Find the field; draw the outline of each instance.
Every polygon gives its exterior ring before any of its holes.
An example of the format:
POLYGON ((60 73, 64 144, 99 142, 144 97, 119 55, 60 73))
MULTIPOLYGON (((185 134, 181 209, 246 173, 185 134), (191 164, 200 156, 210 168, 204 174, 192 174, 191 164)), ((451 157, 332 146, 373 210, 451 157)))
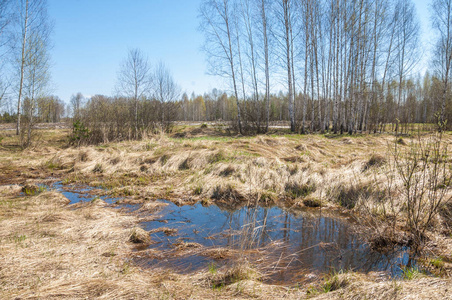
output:
MULTIPOLYGON (((0 276, 1 280, 0 299, 115 299, 281 299, 389 299, 452 299, 452 208, 450 183, 447 170, 437 173, 438 184, 419 202, 413 202, 423 209, 417 223, 410 222, 411 202, 405 200, 407 185, 400 173, 398 160, 406 159, 402 166, 409 167, 412 156, 402 156, 414 152, 418 143, 434 144, 433 135, 395 137, 390 135, 292 135, 276 129, 272 134, 250 137, 230 136, 211 126, 177 126, 173 134, 152 136, 141 141, 115 142, 93 146, 68 147, 69 128, 46 128, 37 130, 37 141, 33 148, 19 149, 17 138, 8 130, 0 130, 0 276), (143 223, 155 219, 165 206, 158 199, 166 199, 180 207, 202 203, 203 207, 218 206, 224 211, 234 211, 245 206, 279 207, 286 211, 298 210, 351 216, 356 232, 367 237, 366 245, 382 252, 397 245, 417 249, 416 266, 403 266, 401 276, 393 279, 378 271, 365 272, 338 270, 317 276, 308 282, 269 283, 267 271, 248 258, 261 249, 250 251, 239 249, 238 255, 227 255, 237 249, 219 248, 230 261, 218 267, 209 265, 188 273, 165 267, 158 263, 144 266, 137 263, 137 257, 165 258, 166 252, 147 247, 150 233, 141 228, 143 223), (53 184, 61 181, 66 190, 92 186, 93 200, 73 204, 59 191, 52 188, 53 184), (103 200, 106 195, 120 199, 121 203, 139 208, 133 211, 112 205, 103 200), (431 203, 438 205, 428 222, 424 213, 431 203), (441 199, 440 204, 431 200, 433 196, 441 199)), ((200 245, 186 242, 177 245, 176 257, 209 250, 200 245)), ((452 134, 446 133, 441 138, 442 145, 451 145, 452 134)), ((449 168, 449 158, 443 155, 441 161, 449 168)))

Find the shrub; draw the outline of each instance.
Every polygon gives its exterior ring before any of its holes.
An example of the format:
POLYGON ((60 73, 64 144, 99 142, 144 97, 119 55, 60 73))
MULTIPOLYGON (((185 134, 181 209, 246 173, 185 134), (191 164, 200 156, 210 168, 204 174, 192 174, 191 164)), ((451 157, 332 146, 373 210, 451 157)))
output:
POLYGON ((87 143, 90 136, 90 132, 86 126, 78 120, 73 123, 73 125, 72 132, 69 138, 69 141, 70 145, 79 146, 82 144, 87 143))
POLYGON ((442 131, 422 140, 420 136, 407 147, 399 147, 398 141, 390 148, 392 161, 391 166, 391 171, 403 182, 403 186, 400 187, 402 207, 406 213, 406 227, 412 235, 414 242, 414 249, 421 245, 425 237, 425 233, 434 221, 438 213, 449 198, 448 194, 451 188, 448 184, 452 178, 452 174, 448 157, 448 143, 443 140, 442 131))

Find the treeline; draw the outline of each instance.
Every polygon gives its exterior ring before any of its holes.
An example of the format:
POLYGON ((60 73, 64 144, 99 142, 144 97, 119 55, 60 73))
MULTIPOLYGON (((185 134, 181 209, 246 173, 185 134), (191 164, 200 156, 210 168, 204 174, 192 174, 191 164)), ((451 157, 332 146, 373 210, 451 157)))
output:
MULTIPOLYGON (((152 96, 139 98, 136 103, 133 98, 120 96, 112 97, 97 95, 86 100, 80 93, 72 97, 71 105, 75 121, 79 123, 77 130, 83 130, 75 135, 83 134, 83 142, 94 143, 140 138, 163 131, 170 132, 175 121, 196 122, 221 122, 238 131, 237 122, 237 102, 234 96, 213 88, 211 92, 200 95, 193 94, 189 96, 185 93, 177 100, 164 102, 152 96)), ((367 133, 379 133, 383 132, 402 133, 407 133, 413 123, 421 123, 436 126, 439 118, 438 112, 442 106, 441 80, 428 74, 421 79, 402 81, 403 86, 399 88, 397 80, 391 81, 388 85, 387 92, 383 100, 369 95, 368 119, 358 119, 356 132, 367 133), (398 104, 397 97, 400 90, 407 101, 398 104)), ((332 111, 334 103, 316 99, 312 99, 298 92, 294 104, 295 115, 300 116, 304 101, 308 100, 305 108, 307 113, 306 128, 310 128, 312 124, 318 122, 316 115, 319 109, 326 117, 327 122, 324 131, 334 132, 332 111)), ((265 102, 256 102, 240 99, 238 103, 242 113, 242 131, 251 134, 262 132, 265 127, 265 102)), ((280 121, 290 122, 289 108, 289 99, 287 93, 270 94, 269 125, 279 124, 280 121)), ((446 118, 452 118, 452 104, 446 107, 446 118)), ((301 118, 296 118, 296 124, 301 124, 301 118)), ((298 133, 303 127, 298 126, 298 133)))
MULTIPOLYGON (((21 108, 22 112, 23 120, 28 125, 28 119, 30 115, 33 115, 34 123, 55 123, 59 122, 63 119, 67 112, 67 108, 65 103, 60 99, 56 96, 49 96, 35 99, 35 104, 32 104, 30 98, 25 98, 23 104, 21 108)), ((0 115, 0 123, 10 123, 17 122, 17 113, 12 114, 8 112, 4 112, 3 115, 0 115)))

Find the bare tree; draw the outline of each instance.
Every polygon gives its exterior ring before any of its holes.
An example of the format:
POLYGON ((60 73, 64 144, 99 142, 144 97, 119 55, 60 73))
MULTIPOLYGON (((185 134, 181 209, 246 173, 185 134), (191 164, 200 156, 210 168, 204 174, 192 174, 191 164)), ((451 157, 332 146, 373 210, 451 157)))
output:
POLYGON ((44 24, 37 30, 35 29, 30 32, 26 60, 26 67, 24 77, 24 93, 29 103, 27 112, 25 113, 27 117, 27 138, 25 144, 27 147, 31 144, 32 130, 34 123, 35 112, 37 105, 37 99, 45 96, 50 79, 50 57, 48 52, 49 48, 49 41, 50 27, 45 28, 44 24))
MULTIPOLYGON (((7 43, 9 39, 7 35, 7 30, 8 26, 12 23, 13 19, 13 15, 11 10, 12 6, 12 1, 10 0, 0 0, 0 47, 4 46, 7 43)), ((4 54, 0 52, 0 57, 4 54)))
MULTIPOLYGON (((419 24, 416 16, 414 4, 409 0, 397 0, 395 8, 395 39, 396 43, 395 48, 396 51, 395 56, 395 64, 399 82, 397 109, 396 111, 397 119, 400 119, 400 108, 401 102, 406 100, 402 94, 403 85, 403 81, 419 60, 418 54, 419 54, 418 50, 419 24)), ((397 122, 395 131, 397 132, 398 122, 397 122)))
POLYGON ((81 94, 80 92, 75 95, 72 95, 70 101, 72 109, 73 118, 74 120, 78 120, 80 117, 80 110, 83 104, 84 97, 82 93, 81 94))
POLYGON ((434 63, 436 68, 436 72, 443 83, 440 119, 441 124, 445 123, 445 117, 447 93, 449 89, 449 77, 451 76, 452 58, 452 0, 433 0, 431 5, 432 13, 432 23, 437 32, 438 38, 435 51, 435 59, 434 63))
POLYGON ((22 41, 20 48, 21 52, 20 63, 20 76, 19 91, 17 109, 17 120, 16 135, 20 135, 21 108, 22 96, 23 88, 23 84, 25 69, 26 57, 27 39, 27 35, 29 30, 30 18, 30 12, 29 14, 30 9, 29 0, 26 0, 24 4, 21 0, 20 7, 20 22, 22 41))
POLYGON ((135 128, 135 138, 137 139, 139 135, 138 128, 139 124, 138 119, 138 109, 140 100, 150 94, 152 83, 152 74, 150 65, 146 56, 138 49, 131 49, 128 53, 128 57, 122 63, 118 76, 116 90, 118 94, 129 98, 133 101, 135 128))
POLYGON ((283 13, 283 20, 284 35, 285 57, 287 75, 288 96, 289 102, 289 111, 290 127, 292 132, 296 131, 295 130, 294 102, 294 93, 293 89, 294 85, 293 78, 294 78, 293 69, 293 61, 292 30, 292 0, 281 0, 281 6, 283 13))
POLYGON ((230 0, 204 0, 201 5, 200 12, 201 25, 200 28, 205 34, 205 41, 204 50, 208 56, 208 61, 210 65, 212 74, 218 75, 232 79, 233 89, 237 107, 237 117, 239 132, 243 134, 241 119, 241 113, 237 83, 237 79, 236 60, 234 50, 235 47, 234 42, 235 41, 233 28, 234 24, 232 14, 232 6, 230 0))
POLYGON ((3 59, 6 52, 4 46, 8 43, 7 30, 8 26, 10 25, 12 20, 11 5, 12 2, 8 0, 0 0, 0 108, 5 97, 7 90, 10 86, 9 82, 5 78, 3 71, 3 67, 5 63, 3 59))
POLYGON ((161 128, 163 131, 167 131, 170 129, 172 121, 175 119, 176 115, 176 101, 179 100, 180 94, 180 88, 174 80, 170 72, 163 62, 160 62, 157 66, 154 72, 153 79, 154 84, 153 90, 154 98, 159 101, 160 107, 160 118, 161 128))
POLYGON ((268 16, 267 9, 268 5, 266 0, 261 0, 261 4, 260 8, 262 24, 262 29, 263 47, 264 51, 265 69, 264 67, 265 73, 265 88, 266 110, 266 126, 265 130, 267 133, 270 119, 270 80, 269 57, 269 42, 268 16))
POLYGON ((17 60, 18 64, 17 68, 19 72, 18 100, 17 105, 17 123, 16 134, 19 135, 21 127, 21 109, 22 99, 24 95, 24 82, 26 70, 28 66, 27 64, 31 61, 30 56, 34 54, 30 53, 35 50, 33 44, 39 35, 43 36, 43 32, 47 31, 49 27, 49 20, 47 14, 47 4, 46 0, 21 0, 16 4, 18 5, 16 10, 15 39, 18 44, 13 47, 16 51, 17 60))

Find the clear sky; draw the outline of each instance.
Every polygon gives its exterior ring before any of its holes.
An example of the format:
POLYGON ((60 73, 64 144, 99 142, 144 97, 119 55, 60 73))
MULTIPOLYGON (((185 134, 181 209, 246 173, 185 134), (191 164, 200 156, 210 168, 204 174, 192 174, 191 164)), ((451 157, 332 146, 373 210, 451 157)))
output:
MULTIPOLYGON (((203 93, 215 88, 224 88, 222 81, 206 74, 206 62, 204 53, 200 49, 203 42, 203 35, 198 30, 198 10, 201 0, 49 0, 49 14, 55 24, 53 38, 52 60, 54 65, 52 70, 53 94, 68 102, 72 94, 80 92, 87 96, 98 94, 112 95, 120 65, 130 48, 138 48, 148 55, 150 62, 155 65, 161 60, 165 63, 182 89, 188 93, 203 93)), ((427 49, 430 27, 429 23, 428 0, 414 0, 421 20, 423 48, 427 49)))

